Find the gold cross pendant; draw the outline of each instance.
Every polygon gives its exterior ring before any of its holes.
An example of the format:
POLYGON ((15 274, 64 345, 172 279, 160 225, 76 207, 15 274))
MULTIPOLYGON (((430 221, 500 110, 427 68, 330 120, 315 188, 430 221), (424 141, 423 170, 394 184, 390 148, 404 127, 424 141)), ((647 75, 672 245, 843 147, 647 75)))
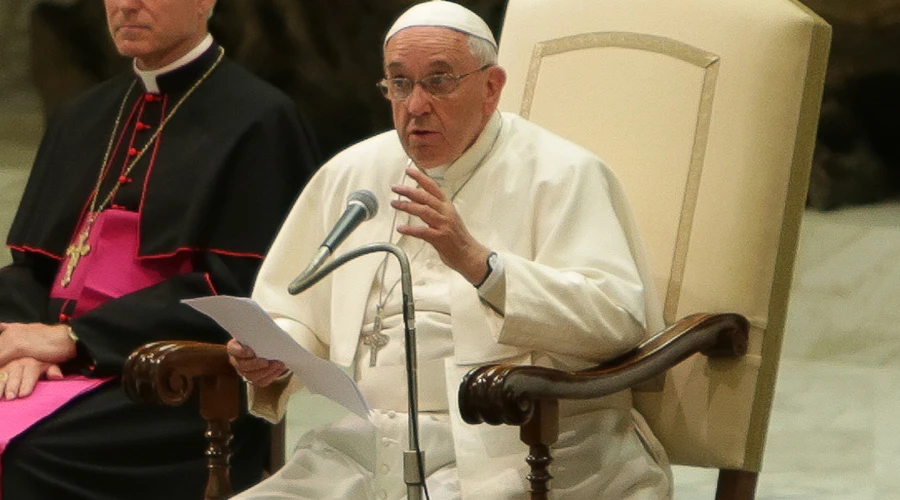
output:
POLYGON ((66 251, 67 261, 66 271, 60 283, 62 287, 67 287, 71 280, 72 276, 82 257, 87 256, 92 247, 86 243, 89 236, 92 224, 89 222, 84 229, 79 235, 76 243, 69 246, 66 251))

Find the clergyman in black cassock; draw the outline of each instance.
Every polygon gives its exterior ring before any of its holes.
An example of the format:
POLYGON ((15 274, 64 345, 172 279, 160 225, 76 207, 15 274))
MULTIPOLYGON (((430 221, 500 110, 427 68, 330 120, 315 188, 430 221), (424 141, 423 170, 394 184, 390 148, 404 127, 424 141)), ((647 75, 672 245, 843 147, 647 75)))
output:
MULTIPOLYGON (((136 71, 104 83, 69 103, 50 120, 7 242, 14 262, 0 271, 0 329, 15 324, 67 325, 78 355, 58 365, 65 371, 107 381, 70 402, 11 440, 1 455, 0 492, 4 500, 49 500, 202 499, 206 479, 205 426, 195 403, 176 408, 139 405, 129 401, 119 382, 125 360, 134 349, 150 342, 174 339, 224 343, 229 335, 207 318, 179 301, 212 294, 248 296, 260 262, 289 207, 319 162, 314 141, 291 100, 225 57, 224 51, 208 35, 176 69, 162 73, 136 71), (89 251, 78 253, 80 235, 90 236, 89 251), (121 235, 137 255, 121 250, 121 235)), ((265 423, 245 416, 234 422, 232 481, 237 492, 260 480, 269 441, 265 423)), ((3 338, 9 330, 0 331, 0 359, 3 353, 3 338)), ((7 403, 0 392, 0 415, 7 403)))

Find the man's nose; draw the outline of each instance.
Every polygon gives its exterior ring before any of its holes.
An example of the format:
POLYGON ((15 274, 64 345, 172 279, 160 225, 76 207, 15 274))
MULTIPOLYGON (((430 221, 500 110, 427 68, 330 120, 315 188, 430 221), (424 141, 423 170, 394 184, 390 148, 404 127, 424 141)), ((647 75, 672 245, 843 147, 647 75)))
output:
POLYGON ((143 0, 115 0, 115 5, 119 10, 128 11, 133 11, 141 8, 143 0))
POLYGON ((415 84, 411 93, 406 100, 406 104, 408 111, 411 115, 418 116, 426 113, 431 110, 432 102, 432 96, 421 87, 421 85, 415 84))

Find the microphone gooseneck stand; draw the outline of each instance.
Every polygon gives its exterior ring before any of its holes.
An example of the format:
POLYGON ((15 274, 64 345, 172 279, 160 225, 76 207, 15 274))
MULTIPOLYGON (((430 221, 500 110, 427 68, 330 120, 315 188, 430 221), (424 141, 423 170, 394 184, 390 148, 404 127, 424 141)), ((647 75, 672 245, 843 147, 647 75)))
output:
POLYGON ((410 267, 407 255, 399 246, 389 243, 377 243, 365 245, 345 253, 325 265, 312 274, 293 280, 287 291, 294 296, 309 288, 343 264, 363 255, 376 252, 388 252, 397 257, 401 270, 401 283, 405 340, 409 420, 408 426, 409 450, 404 452, 403 460, 404 480, 407 485, 407 500, 422 500, 423 489, 427 499, 428 494, 424 479, 424 453, 420 450, 418 424, 418 403, 415 314, 410 267))

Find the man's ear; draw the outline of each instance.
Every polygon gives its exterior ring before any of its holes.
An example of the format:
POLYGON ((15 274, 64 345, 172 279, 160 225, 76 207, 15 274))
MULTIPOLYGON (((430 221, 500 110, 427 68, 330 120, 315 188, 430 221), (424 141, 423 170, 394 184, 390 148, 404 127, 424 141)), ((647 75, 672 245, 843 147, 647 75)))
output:
POLYGON ((484 103, 484 111, 486 115, 493 113, 496 109, 499 102, 499 99, 507 79, 506 73, 504 69, 496 65, 486 69, 488 76, 486 84, 486 93, 484 103))

